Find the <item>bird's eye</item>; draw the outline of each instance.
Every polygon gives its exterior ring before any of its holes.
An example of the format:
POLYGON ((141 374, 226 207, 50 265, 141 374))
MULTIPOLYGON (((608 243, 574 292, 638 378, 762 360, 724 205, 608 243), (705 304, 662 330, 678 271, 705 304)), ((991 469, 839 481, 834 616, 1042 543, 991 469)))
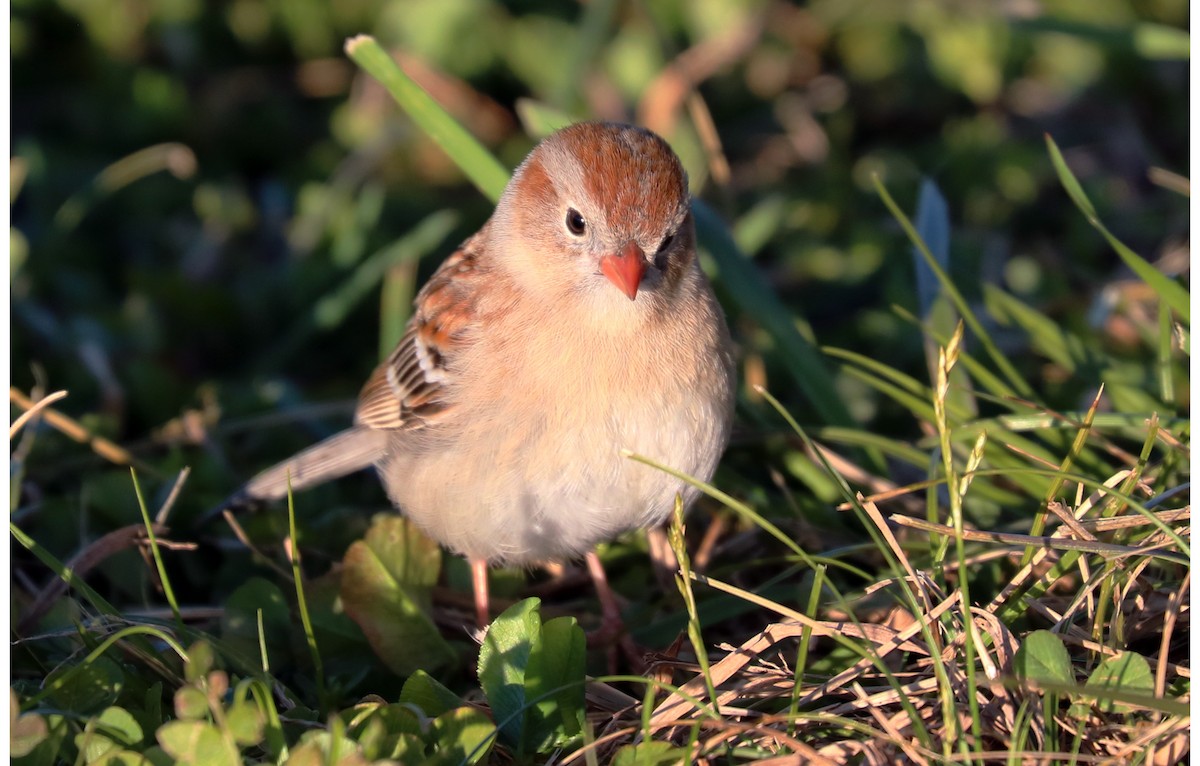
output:
POLYGON ((586 222, 582 215, 575 209, 569 208, 567 212, 565 221, 568 231, 575 236, 582 236, 586 228, 586 222))
POLYGON ((674 240, 674 233, 664 238, 658 249, 659 253, 663 252, 670 247, 674 240))

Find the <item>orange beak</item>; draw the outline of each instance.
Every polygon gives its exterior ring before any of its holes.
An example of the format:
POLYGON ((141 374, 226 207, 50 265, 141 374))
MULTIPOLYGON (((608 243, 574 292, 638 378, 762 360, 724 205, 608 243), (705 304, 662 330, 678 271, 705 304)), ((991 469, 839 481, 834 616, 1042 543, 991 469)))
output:
POLYGON ((641 280, 646 270, 647 265, 644 252, 635 242, 627 243, 619 254, 612 254, 604 255, 600 260, 600 266, 603 274, 607 278, 631 300, 635 300, 641 280))

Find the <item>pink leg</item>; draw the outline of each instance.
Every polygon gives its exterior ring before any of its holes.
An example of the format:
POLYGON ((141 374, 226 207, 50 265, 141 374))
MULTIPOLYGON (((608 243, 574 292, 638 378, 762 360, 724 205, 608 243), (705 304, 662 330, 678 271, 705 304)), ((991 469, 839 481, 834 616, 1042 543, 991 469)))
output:
POLYGON ((589 573, 594 583, 601 606, 602 614, 600 633, 615 636, 620 634, 624 629, 621 613, 614 594, 608 584, 606 575, 601 562, 594 551, 589 551, 586 555, 586 560, 589 573))
POLYGON ((481 630, 489 624, 490 619, 487 563, 485 560, 471 558, 470 563, 471 567, 477 624, 481 630))
POLYGON ((601 626, 587 637, 590 646, 605 646, 608 652, 608 662, 610 672, 616 673, 617 650, 619 646, 635 672, 640 673, 644 670, 643 651, 638 648, 626 631, 620 609, 615 596, 608 584, 603 565, 594 551, 589 551, 586 556, 588 571, 594 583, 601 606, 601 626))

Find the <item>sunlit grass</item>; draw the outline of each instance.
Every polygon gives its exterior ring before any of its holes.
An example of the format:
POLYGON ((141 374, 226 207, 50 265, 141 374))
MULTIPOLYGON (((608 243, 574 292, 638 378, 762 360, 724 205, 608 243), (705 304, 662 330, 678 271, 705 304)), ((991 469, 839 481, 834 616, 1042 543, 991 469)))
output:
MULTIPOLYGON (((120 131, 122 145, 95 167, 65 172, 51 140, 30 133, 13 149, 13 203, 14 366, 31 383, 12 390, 13 679, 14 763, 165 762, 203 751, 205 763, 370 762, 740 763, 789 757, 806 762, 1180 762, 1188 746, 1190 551, 1189 307, 1172 204, 1189 179, 1152 167, 1153 197, 1097 151, 1071 153, 1069 146, 1173 146, 1163 95, 1114 83, 1102 56, 1186 55, 1186 37, 1159 23, 1112 30, 1046 16, 1019 24, 985 14, 971 23, 905 8, 865 26, 828 3, 810 7, 691 4, 670 13, 598 0, 574 20, 479 2, 465 25, 454 3, 384 18, 374 37, 340 38, 367 25, 342 6, 283 16, 241 5, 207 21, 260 53, 284 39, 305 56, 266 77, 251 63, 223 82, 178 80, 179 39, 164 40, 152 67, 132 42, 155 29, 193 30, 185 18, 124 27, 71 5, 90 44, 133 72, 137 104, 68 137, 83 158, 91 132, 120 131), (671 529, 678 589, 653 588, 645 541, 633 535, 605 547, 632 634, 651 636, 645 674, 611 673, 605 652, 580 648, 596 610, 574 567, 497 573, 498 632, 476 643, 461 566, 420 543, 369 481, 344 483, 218 528, 192 528, 192 520, 260 467, 349 416, 311 403, 346 395, 402 331, 412 296, 435 259, 480 221, 529 144, 577 114, 652 121, 677 147, 703 197, 694 204, 702 262, 725 305, 743 362, 735 441, 695 510, 671 529), (1053 100, 1095 107, 1093 92, 1127 96, 1132 114, 1156 104, 1153 142, 1119 121, 1093 136, 1053 100), (309 102, 337 102, 327 122, 257 108, 254 93, 286 88, 293 74, 309 102), (128 142, 172 131, 171 104, 208 92, 197 144, 128 142), (255 158, 255 182, 242 185, 216 126, 244 112, 249 143, 229 155, 255 158), (1019 285, 988 273, 998 242, 1032 271, 1019 285), (899 106, 908 87, 966 113, 916 115, 899 106), (894 126, 937 122, 925 144, 896 143, 894 126), (291 151, 303 193, 269 167, 274 151, 291 151), (1024 141, 1012 124, 1046 120, 1056 137, 1024 141), (520 95, 513 115, 492 101, 481 83, 520 95), (337 137, 296 153, 294 137, 310 131, 337 137), (933 293, 913 302, 913 273, 932 275, 933 293), (368 564, 379 590, 347 595, 368 564), (453 40, 451 64, 434 54, 438 39, 453 40), (477 191, 446 186, 464 174, 477 191)), ((32 10, 15 8, 14 65, 27 73, 32 10)), ((1159 84, 1122 57, 1130 82, 1159 84)))

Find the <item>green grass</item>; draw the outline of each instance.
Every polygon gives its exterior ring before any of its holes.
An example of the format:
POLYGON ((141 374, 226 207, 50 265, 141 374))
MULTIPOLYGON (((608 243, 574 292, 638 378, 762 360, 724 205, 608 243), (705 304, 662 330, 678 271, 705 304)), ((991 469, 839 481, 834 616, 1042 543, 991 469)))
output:
MULTIPOLYGON (((289 41, 302 87, 335 91, 326 115, 310 100, 287 115, 338 137, 304 149, 268 108, 247 124, 234 112, 199 115, 179 105, 172 64, 154 68, 98 17, 79 16, 90 50, 125 55, 138 104, 125 113, 132 140, 195 157, 184 175, 162 153, 107 146, 102 169, 55 176, 68 153, 49 127, 17 140, 14 163, 12 514, 13 763, 602 763, 753 762, 792 754, 812 762, 1178 762, 1188 746, 1190 523, 1189 296, 1172 255, 1186 201, 1171 189, 1134 185, 1087 143, 1126 139, 1123 124, 1085 125, 1066 108, 1023 103, 1031 85, 1111 110, 1088 86, 1122 94, 1170 169, 1186 119, 1154 99, 1177 42, 1158 18, 1105 34, 1064 14, 1014 26, 985 15, 971 23, 941 9, 856 25, 856 12, 743 5, 634 8, 597 1, 569 19, 547 8, 516 10, 481 2, 378 6, 380 44, 358 32, 375 22, 342 7, 276 16, 262 34, 250 4, 208 21, 265 57, 272 34, 289 41), (643 535, 611 542, 602 551, 634 637, 652 652, 636 674, 584 646, 598 610, 577 569, 493 572, 499 614, 480 644, 472 634, 468 571, 393 512, 371 481, 349 481, 289 498, 288 506, 199 529, 191 521, 260 467, 336 428, 350 415, 323 404, 348 395, 397 335, 416 287, 454 240, 479 224, 521 154, 565 114, 591 115, 615 95, 633 108, 653 83, 725 54, 714 42, 749 19, 764 31, 677 112, 672 139, 707 200, 696 205, 701 251, 741 348, 738 434, 693 514, 671 525, 676 584, 659 590, 643 535), (296 204, 275 231, 269 190, 225 178, 212 165, 241 151, 265 160, 288 151, 301 182, 282 182, 296 204), (828 145, 824 161, 776 178, 770 158, 811 138, 814 124, 828 145), (490 110, 483 71, 520 81, 519 130, 490 110), (812 51, 836 61, 823 83, 770 84, 812 51), (167 269, 140 255, 183 231, 195 246, 167 269), (913 121, 939 125, 928 143, 871 142, 913 121), (704 115, 712 115, 734 177, 711 171, 704 115), (436 47, 487 27, 500 38, 470 38, 477 71, 436 47), (1023 135, 1013 115, 1033 109, 1055 136, 1023 135), (179 113, 211 130, 233 120, 220 155, 179 113), (986 255, 999 239, 1011 243, 998 279, 986 255), (924 270, 934 292, 915 302, 914 274, 924 270), (919 85, 923 113, 894 98, 919 85), (431 79, 422 61, 459 77, 431 79), (989 102, 992 74, 1006 95, 989 102)), ((14 103, 26 105, 41 73, 22 40, 74 13, 35 5, 15 10, 14 103)), ((111 86, 66 79, 92 95, 111 86)))

